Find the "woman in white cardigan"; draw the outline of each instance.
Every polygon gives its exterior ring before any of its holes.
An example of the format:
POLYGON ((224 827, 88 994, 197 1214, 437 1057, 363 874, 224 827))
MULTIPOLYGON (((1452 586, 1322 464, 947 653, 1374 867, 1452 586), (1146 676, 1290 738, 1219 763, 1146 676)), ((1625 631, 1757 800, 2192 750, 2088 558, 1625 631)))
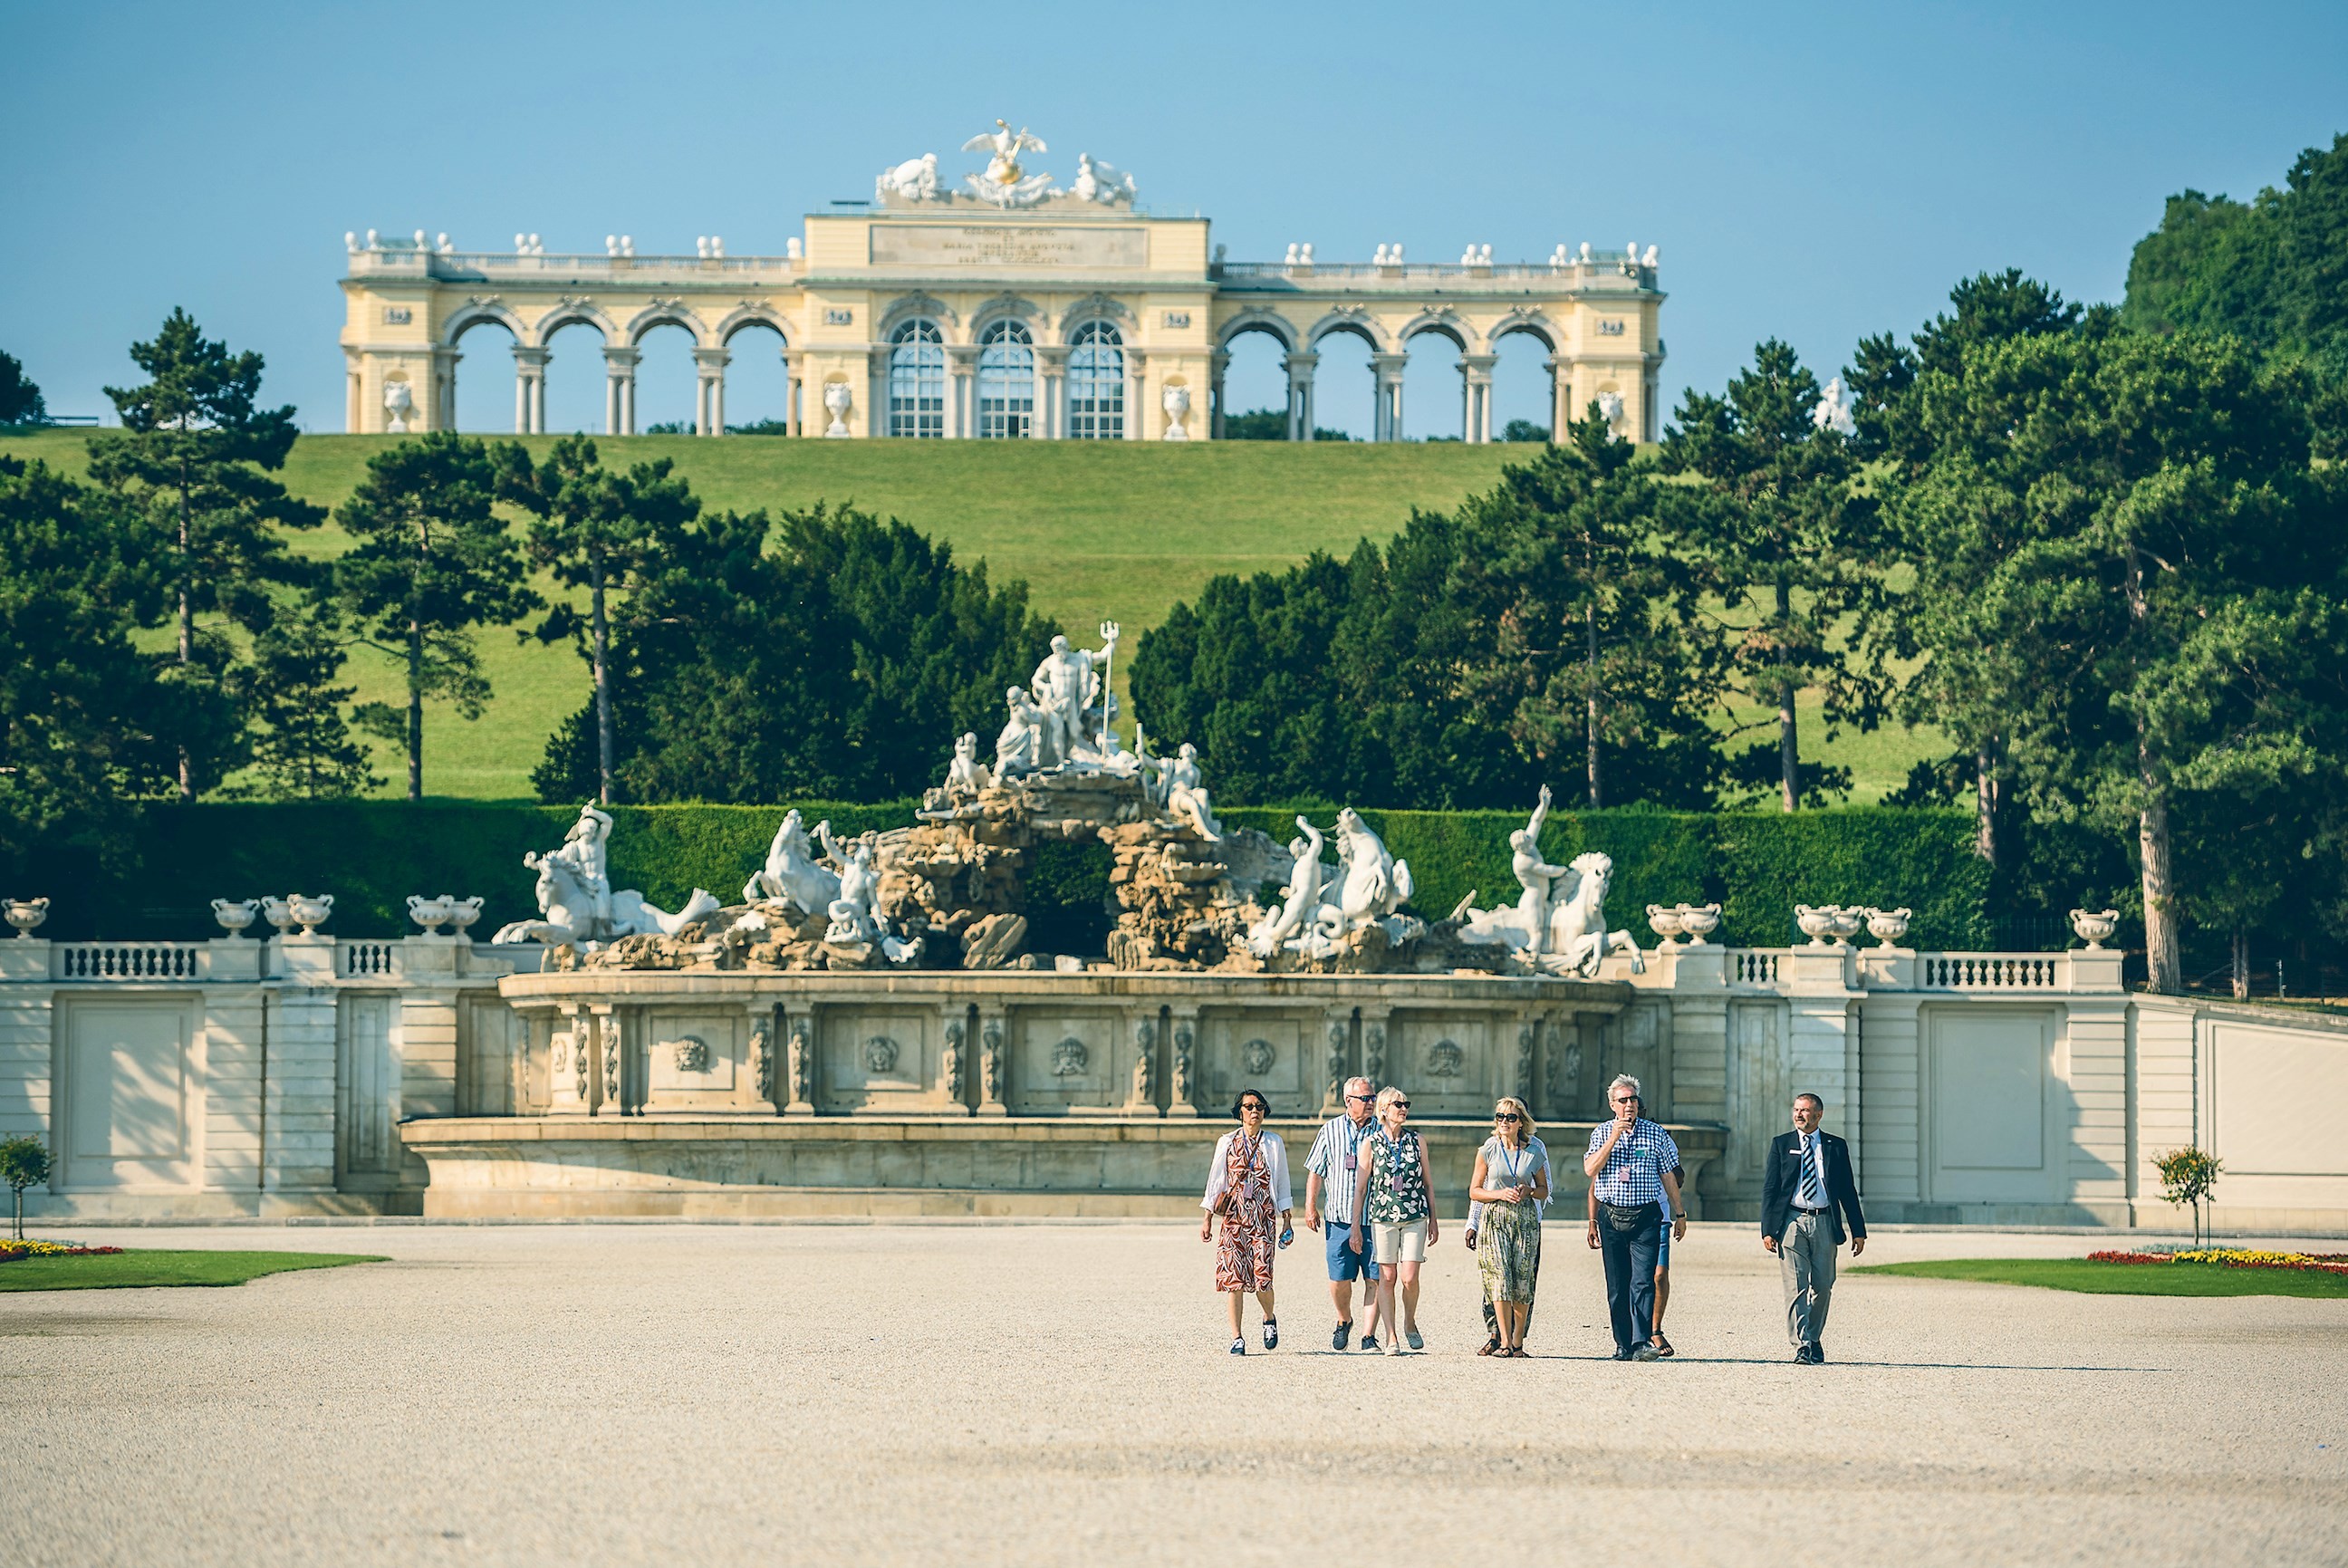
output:
POLYGON ((1232 1109, 1241 1126, 1218 1140, 1202 1203, 1201 1242, 1212 1239, 1215 1215, 1221 1214, 1224 1224, 1216 1254, 1216 1289, 1226 1295, 1232 1336, 1230 1354, 1245 1355, 1241 1296, 1253 1291, 1262 1313, 1262 1343, 1266 1351, 1277 1347, 1278 1335, 1272 1286, 1274 1253, 1292 1241, 1291 1181, 1283 1144, 1278 1134, 1263 1130, 1269 1104, 1260 1092, 1244 1090, 1232 1109))

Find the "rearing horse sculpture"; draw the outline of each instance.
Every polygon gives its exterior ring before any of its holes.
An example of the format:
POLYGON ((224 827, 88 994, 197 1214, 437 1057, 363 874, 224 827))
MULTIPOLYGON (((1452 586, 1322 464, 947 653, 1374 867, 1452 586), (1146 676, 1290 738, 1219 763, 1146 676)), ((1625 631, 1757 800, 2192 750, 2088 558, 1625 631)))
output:
POLYGON ((788 812, 772 841, 764 866, 753 874, 742 892, 745 904, 778 900, 787 901, 806 914, 826 914, 841 892, 840 876, 816 861, 800 810, 795 808, 788 812))
POLYGON ((536 894, 542 919, 513 922, 499 930, 493 940, 498 944, 540 942, 554 947, 612 941, 623 936, 656 934, 673 936, 689 923, 716 912, 720 906, 714 895, 697 887, 685 905, 674 914, 659 910, 633 889, 610 894, 610 918, 600 921, 595 913, 595 893, 569 861, 557 855, 526 854, 524 863, 538 872, 536 894))

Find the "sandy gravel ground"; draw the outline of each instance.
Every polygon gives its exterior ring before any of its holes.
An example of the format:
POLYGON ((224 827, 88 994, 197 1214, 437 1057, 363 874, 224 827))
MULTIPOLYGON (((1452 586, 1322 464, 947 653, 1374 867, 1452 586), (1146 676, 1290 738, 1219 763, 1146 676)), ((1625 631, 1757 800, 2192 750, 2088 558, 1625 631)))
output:
MULTIPOLYGON (((133 1244, 382 1252, 392 1264, 273 1277, 237 1289, 0 1295, 0 1564, 442 1564, 926 1563, 1299 1563, 1355 1556, 1433 1564, 2348 1562, 2348 1303, 2269 1298, 2170 1300, 1849 1276, 1838 1295, 1826 1368, 1788 1364, 1775 1267, 1746 1227, 1700 1226, 1681 1252, 1666 1327, 1682 1355, 1655 1366, 1612 1364, 1597 1258, 1555 1227, 1527 1361, 1479 1359, 1470 1260, 1447 1233, 1430 1261, 1420 1357, 1336 1356, 1314 1237, 1282 1260, 1282 1348, 1230 1357, 1205 1247, 1179 1223, 396 1226, 106 1232, 133 1244)), ((1869 1259, 2080 1253, 2079 1237, 1879 1233, 1869 1259)))

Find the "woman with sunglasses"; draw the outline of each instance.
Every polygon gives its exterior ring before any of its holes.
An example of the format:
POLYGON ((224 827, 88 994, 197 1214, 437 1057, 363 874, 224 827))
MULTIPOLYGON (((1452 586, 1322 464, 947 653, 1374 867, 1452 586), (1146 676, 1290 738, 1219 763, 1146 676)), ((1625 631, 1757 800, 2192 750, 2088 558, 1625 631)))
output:
POLYGON ((1216 1253, 1215 1287, 1227 1297, 1232 1338, 1228 1350, 1234 1356, 1246 1355, 1241 1295, 1253 1291, 1262 1314, 1262 1345, 1268 1352, 1279 1344, 1273 1290, 1274 1252, 1291 1243, 1292 1188, 1282 1140, 1264 1128, 1269 1104, 1259 1091, 1243 1090, 1232 1110, 1241 1126, 1217 1143, 1203 1202, 1202 1243, 1212 1239, 1215 1216, 1222 1215, 1223 1228, 1216 1253))
POLYGON ((1470 1200, 1480 1205, 1477 1252, 1486 1295, 1495 1313, 1496 1336, 1478 1354, 1520 1357, 1535 1294, 1540 1251, 1540 1214, 1550 1191, 1550 1160, 1523 1101, 1506 1096, 1495 1104, 1494 1136, 1478 1150, 1471 1178, 1470 1200))
POLYGON ((1398 1356, 1403 1347, 1393 1330, 1398 1320, 1411 1351, 1425 1347, 1416 1320, 1420 1273, 1427 1248, 1439 1239, 1439 1225, 1435 1214, 1430 1175, 1423 1140, 1406 1126, 1410 1102, 1399 1088, 1389 1086, 1379 1092, 1375 1106, 1381 1127, 1362 1148, 1368 1165, 1367 1180, 1358 1182, 1356 1214, 1348 1245, 1362 1247, 1366 1222, 1378 1268, 1376 1319, 1387 1326, 1385 1353, 1398 1356), (1402 1316, 1395 1317, 1398 1293, 1402 1316))

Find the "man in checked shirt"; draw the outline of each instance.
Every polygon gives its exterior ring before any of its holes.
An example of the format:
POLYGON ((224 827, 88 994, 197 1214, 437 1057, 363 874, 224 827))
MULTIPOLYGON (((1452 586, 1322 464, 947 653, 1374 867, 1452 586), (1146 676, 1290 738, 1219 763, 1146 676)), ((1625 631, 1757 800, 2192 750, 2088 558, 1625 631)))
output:
POLYGON ((1675 1144, 1663 1127, 1640 1116, 1641 1087, 1636 1078, 1622 1074, 1608 1088, 1613 1119, 1593 1129, 1584 1166, 1597 1201, 1598 1229, 1606 1277, 1616 1360, 1655 1361, 1660 1353, 1652 1341, 1657 1253, 1666 1222, 1674 1243, 1685 1236, 1686 1216, 1674 1171, 1681 1164, 1675 1144))

